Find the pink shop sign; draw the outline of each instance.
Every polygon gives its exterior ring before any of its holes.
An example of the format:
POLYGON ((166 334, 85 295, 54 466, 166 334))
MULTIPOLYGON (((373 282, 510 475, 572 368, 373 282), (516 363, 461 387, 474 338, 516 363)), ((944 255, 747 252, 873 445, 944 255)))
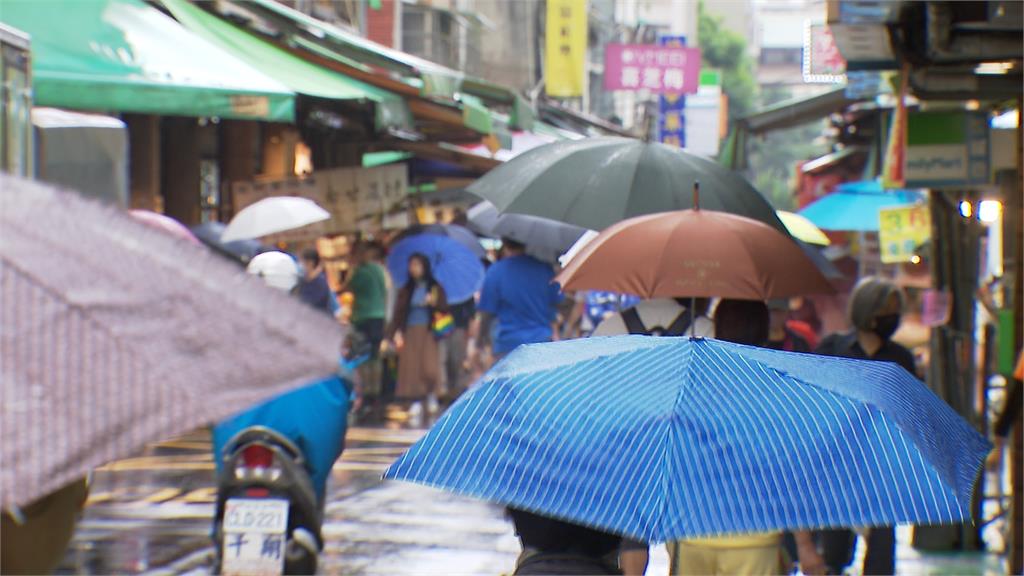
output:
POLYGON ((694 94, 698 91, 701 62, 701 53, 699 48, 691 48, 668 46, 624 44, 607 44, 605 50, 604 87, 608 90, 639 91, 644 90, 654 93, 694 94))

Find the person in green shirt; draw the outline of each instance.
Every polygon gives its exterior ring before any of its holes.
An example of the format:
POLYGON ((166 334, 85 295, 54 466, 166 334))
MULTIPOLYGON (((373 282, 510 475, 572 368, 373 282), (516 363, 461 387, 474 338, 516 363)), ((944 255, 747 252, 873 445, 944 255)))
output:
POLYGON ((381 262, 383 254, 381 247, 375 243, 361 243, 354 248, 353 255, 354 270, 344 290, 352 293, 353 299, 351 322, 354 327, 368 342, 372 355, 370 360, 362 365, 363 400, 369 404, 380 409, 381 384, 382 379, 379 355, 385 327, 389 284, 386 268, 381 262))

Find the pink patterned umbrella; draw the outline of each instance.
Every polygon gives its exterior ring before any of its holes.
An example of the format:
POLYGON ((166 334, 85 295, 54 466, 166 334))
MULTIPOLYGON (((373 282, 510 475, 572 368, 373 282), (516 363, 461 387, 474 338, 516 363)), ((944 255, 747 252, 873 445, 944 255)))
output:
POLYGON ((6 508, 28 504, 109 461, 135 454, 148 442, 166 438, 228 417, 251 405, 336 370, 342 335, 340 326, 294 299, 270 288, 204 247, 189 245, 134 220, 125 213, 52 187, 0 175, 0 392, 0 506, 6 508))
POLYGON ((178 221, 168 216, 151 211, 145 210, 130 210, 129 214, 139 221, 158 229, 165 231, 171 235, 196 245, 202 244, 192 233, 189 229, 178 221))

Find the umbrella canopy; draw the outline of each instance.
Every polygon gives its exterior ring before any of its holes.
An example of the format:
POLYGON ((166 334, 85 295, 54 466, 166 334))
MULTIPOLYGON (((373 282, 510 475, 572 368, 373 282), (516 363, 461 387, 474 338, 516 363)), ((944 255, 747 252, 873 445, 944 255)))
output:
POLYGON ((255 256, 270 249, 257 240, 252 239, 246 240, 238 240, 230 242, 222 242, 222 236, 228 225, 218 222, 209 222, 193 227, 190 231, 203 243, 231 259, 246 264, 255 256))
POLYGON ((146 210, 130 210, 129 214, 137 220, 167 233, 180 239, 196 245, 202 244, 189 229, 175 219, 162 214, 146 210))
POLYGON ((404 230, 395 237, 391 242, 396 243, 408 237, 421 234, 436 234, 446 236, 460 243, 475 254, 480 259, 486 258, 486 252, 479 239, 472 231, 463 226, 451 224, 416 224, 404 230))
POLYGON ((574 257, 556 279, 565 290, 604 290, 649 298, 666 297, 717 297, 761 300, 833 291, 830 285, 793 239, 760 222, 731 214, 702 210, 686 210, 636 217, 619 223, 603 231, 574 257))
POLYGON ((134 454, 148 442, 169 437, 221 419, 292 387, 335 372, 342 338, 338 324, 240 270, 201 246, 191 246, 132 219, 126 213, 36 183, 0 176, 0 361, 0 506, 24 505, 80 477, 105 462, 134 454))
POLYGON ((584 228, 541 217, 507 213, 502 215, 492 203, 485 201, 474 205, 467 213, 470 226, 481 235, 497 238, 507 238, 525 244, 527 253, 541 260, 552 263, 557 263, 560 256, 564 254, 588 231, 584 228))
POLYGON ((404 238, 392 246, 387 259, 387 266, 396 287, 404 286, 408 281, 408 261, 415 253, 423 254, 430 261, 433 276, 445 291, 449 303, 463 302, 472 297, 482 286, 484 270, 481 260, 461 243, 446 236, 434 234, 420 234, 404 238))
POLYGON ((921 382, 895 364, 781 352, 704 339, 623 336, 574 340, 521 347, 496 366, 385 472, 385 478, 406 480, 439 487, 652 542, 715 535, 831 527, 953 523, 969 520, 974 481, 991 445, 921 382))
POLYGON ((831 281, 843 279, 844 275, 823 252, 821 247, 798 240, 796 241, 804 253, 808 258, 818 269, 825 278, 831 281))
POLYGON ((701 207, 746 216, 763 222, 785 233, 785 229, 769 202, 739 174, 712 161, 663 144, 618 137, 600 137, 556 142, 532 149, 494 169, 466 189, 470 192, 493 203, 500 211, 544 217, 598 231, 629 217, 693 207, 692 187, 699 182, 701 187, 701 207))
POLYGON ((913 190, 885 190, 875 180, 843 184, 837 187, 836 191, 817 200, 800 211, 801 215, 823 230, 840 231, 870 232, 879 230, 879 209, 912 204, 923 201, 924 197, 920 192, 913 190))
POLYGON ((785 226, 788 232, 795 238, 803 242, 814 245, 827 246, 831 244, 831 241, 825 233, 804 216, 791 212, 779 210, 776 213, 785 226))
POLYGON ((247 206, 235 215, 221 237, 221 242, 229 242, 237 240, 258 238, 272 234, 300 228, 307 225, 330 219, 330 213, 308 198, 280 196, 266 198, 247 206))

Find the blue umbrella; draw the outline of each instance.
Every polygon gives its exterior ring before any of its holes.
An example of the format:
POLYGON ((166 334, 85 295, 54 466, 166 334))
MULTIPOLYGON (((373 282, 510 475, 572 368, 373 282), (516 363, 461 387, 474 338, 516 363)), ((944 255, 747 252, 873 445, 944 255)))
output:
POLYGON ((479 239, 474 232, 463 226, 451 224, 416 224, 406 229, 396 236, 393 242, 398 242, 410 236, 422 234, 437 234, 449 237, 461 243, 471 251, 479 258, 486 258, 486 252, 479 239))
POLYGON ((429 259, 434 277, 444 290, 450 303, 456 303, 465 301, 472 297, 481 287, 484 275, 484 268, 479 258, 470 250, 460 242, 447 236, 426 233, 406 237, 392 247, 387 260, 388 269, 396 286, 403 286, 408 280, 408 262, 411 256, 417 253, 423 254, 429 259))
POLYGON ((799 212, 823 230, 869 232, 879 230, 879 209, 912 204, 922 201, 924 197, 920 192, 913 190, 884 190, 877 181, 864 181, 843 184, 837 187, 836 191, 817 200, 799 212))
POLYGON ((780 352, 711 340, 622 336, 523 346, 497 365, 386 471, 385 476, 439 487, 652 542, 702 536, 810 528, 962 522, 969 519, 972 492, 978 470, 990 447, 986 440, 919 381, 894 364, 780 352))

